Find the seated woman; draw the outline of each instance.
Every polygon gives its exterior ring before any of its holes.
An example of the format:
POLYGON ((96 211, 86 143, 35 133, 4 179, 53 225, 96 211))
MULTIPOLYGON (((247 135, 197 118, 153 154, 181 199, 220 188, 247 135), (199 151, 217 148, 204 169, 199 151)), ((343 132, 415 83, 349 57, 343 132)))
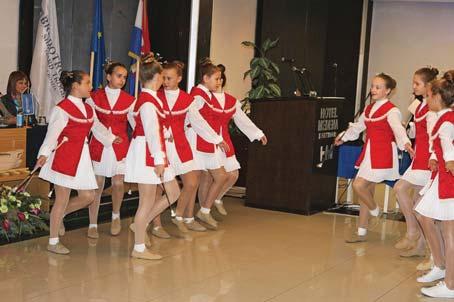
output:
MULTIPOLYGON (((4 105, 2 107, 6 108, 7 112, 9 113, 9 117, 5 119, 5 123, 10 124, 15 124, 17 114, 22 111, 22 94, 26 92, 29 86, 29 81, 28 77, 24 72, 20 71, 15 71, 10 74, 8 81, 7 90, 7 94, 0 98, 0 102, 4 105)), ((3 116, 3 110, 1 110, 3 116)))
MULTIPOLYGON (((14 116, 12 116, 3 104, 1 100, 0 103, 0 125, 3 124, 14 124, 16 121, 14 116)), ((4 95, 0 95, 0 99, 2 96, 4 95)))

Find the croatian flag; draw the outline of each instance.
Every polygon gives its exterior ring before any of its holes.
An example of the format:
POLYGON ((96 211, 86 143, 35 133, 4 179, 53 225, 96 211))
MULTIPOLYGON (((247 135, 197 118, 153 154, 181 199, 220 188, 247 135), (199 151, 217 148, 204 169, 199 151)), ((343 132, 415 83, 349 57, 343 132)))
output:
MULTIPOLYGON (((132 65, 140 58, 141 54, 148 53, 151 51, 149 36, 148 24, 147 5, 147 0, 140 0, 138 6, 135 22, 132 32, 131 36, 130 49, 128 55, 132 58, 131 65, 132 65)), ((135 73, 131 73, 128 79, 128 90, 129 94, 134 95, 135 91, 135 73)))

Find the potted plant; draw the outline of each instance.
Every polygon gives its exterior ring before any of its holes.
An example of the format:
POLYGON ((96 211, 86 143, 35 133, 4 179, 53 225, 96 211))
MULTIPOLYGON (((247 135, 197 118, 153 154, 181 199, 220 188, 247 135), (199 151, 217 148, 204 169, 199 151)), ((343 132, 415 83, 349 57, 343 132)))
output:
POLYGON ((244 79, 249 76, 252 84, 247 96, 243 102, 247 102, 251 99, 272 98, 281 96, 281 90, 278 84, 278 78, 280 71, 278 65, 270 60, 267 56, 267 54, 271 49, 276 47, 279 41, 279 38, 272 40, 267 38, 259 48, 255 43, 248 41, 243 41, 242 45, 249 47, 253 47, 256 51, 257 56, 250 61, 250 69, 244 73, 244 79))
MULTIPOLYGON (((244 79, 250 76, 251 82, 251 88, 248 92, 246 98, 241 101, 243 110, 248 114, 250 113, 250 100, 255 99, 272 98, 281 96, 281 90, 278 84, 278 78, 280 71, 278 65, 270 60, 267 55, 270 50, 276 47, 279 41, 279 38, 272 40, 267 38, 260 47, 253 42, 249 41, 243 41, 241 44, 247 47, 253 47, 256 52, 256 56, 250 60, 250 69, 244 73, 244 79)), ((237 158, 241 165, 240 176, 236 185, 244 187, 246 183, 247 161, 249 140, 231 123, 231 130, 233 144, 236 148, 236 152, 237 158)))

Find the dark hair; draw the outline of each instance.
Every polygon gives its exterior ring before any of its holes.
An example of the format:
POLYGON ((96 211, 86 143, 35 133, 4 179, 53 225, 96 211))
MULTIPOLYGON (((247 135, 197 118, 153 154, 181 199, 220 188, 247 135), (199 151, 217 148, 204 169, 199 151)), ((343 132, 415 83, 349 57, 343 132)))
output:
POLYGON ((221 73, 222 84, 222 88, 224 88, 226 84, 227 81, 225 73, 226 69, 226 67, 222 64, 218 64, 217 66, 219 69, 221 73))
POLYGON ((65 93, 66 98, 69 94, 70 94, 72 89, 72 85, 75 83, 81 83, 84 76, 89 74, 84 71, 78 70, 74 70, 72 71, 62 71, 60 77, 60 82, 62 83, 65 93))
POLYGON ((445 73, 442 79, 435 80, 430 83, 430 88, 433 94, 439 94, 443 103, 444 103, 446 107, 451 107, 454 103, 454 78, 452 73, 445 73))
POLYGON ((384 80, 386 88, 391 90, 391 92, 396 88, 397 84, 396 80, 391 77, 390 75, 384 73, 380 73, 375 76, 375 77, 382 78, 380 79, 384 80))
POLYGON ((174 61, 166 63, 163 65, 163 69, 175 69, 178 75, 179 76, 183 76, 183 72, 185 65, 183 62, 176 60, 174 60, 174 61))
POLYGON ((30 83, 28 76, 23 72, 21 71, 13 71, 9 76, 7 87, 7 94, 11 96, 15 94, 16 94, 16 84, 18 81, 25 80, 29 83, 30 83))
POLYGON ((140 81, 143 83, 147 82, 153 79, 156 74, 160 74, 163 70, 161 65, 155 58, 153 53, 150 53, 146 54, 141 57, 140 76, 140 81))
POLYGON ((117 67, 119 67, 124 68, 127 72, 127 70, 126 66, 122 63, 113 61, 114 62, 109 62, 105 64, 104 69, 106 75, 111 75, 117 67))
POLYGON ((215 73, 221 70, 218 67, 212 63, 212 61, 208 58, 207 57, 200 60, 199 65, 200 82, 203 82, 203 77, 206 76, 211 76, 215 73))
POLYGON ((424 83, 428 83, 432 81, 436 78, 439 73, 438 69, 434 67, 425 67, 418 69, 415 73, 415 75, 417 75, 421 77, 424 83))
POLYGON ((445 79, 449 78, 449 77, 454 79, 454 70, 449 70, 444 73, 442 78, 445 79))

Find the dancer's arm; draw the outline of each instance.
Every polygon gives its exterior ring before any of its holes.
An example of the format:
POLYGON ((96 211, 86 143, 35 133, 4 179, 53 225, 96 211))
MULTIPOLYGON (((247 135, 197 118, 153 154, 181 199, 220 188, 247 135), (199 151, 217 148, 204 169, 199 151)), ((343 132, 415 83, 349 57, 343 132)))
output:
POLYGON ((398 148, 401 150, 405 150, 409 144, 411 148, 411 142, 407 135, 406 131, 402 124, 402 117, 400 111, 396 108, 392 108, 387 116, 387 120, 394 134, 398 148))
POLYGON ((246 135, 251 142, 255 140, 260 140, 265 137, 265 135, 262 130, 257 127, 241 108, 241 104, 238 100, 236 103, 236 110, 234 116, 233 114, 233 119, 235 124, 239 129, 240 131, 246 135))
POLYGON ((68 117, 63 110, 59 106, 55 106, 51 114, 49 121, 47 133, 38 153, 38 158, 42 156, 49 157, 53 150, 57 145, 58 138, 63 130, 66 126, 68 122, 68 117))
POLYGON ((141 120, 143 125, 146 142, 152 157, 153 157, 155 165, 162 165, 165 163, 165 159, 166 155, 164 151, 164 145, 162 144, 159 120, 158 119, 158 114, 155 107, 150 103, 145 103, 141 106, 140 111, 141 120))
POLYGON ((211 127, 208 123, 202 116, 199 111, 203 107, 204 103, 203 98, 196 96, 193 101, 189 108, 188 115, 191 126, 195 132, 205 140, 210 143, 215 144, 220 144, 223 140, 222 136, 218 135, 211 127))

